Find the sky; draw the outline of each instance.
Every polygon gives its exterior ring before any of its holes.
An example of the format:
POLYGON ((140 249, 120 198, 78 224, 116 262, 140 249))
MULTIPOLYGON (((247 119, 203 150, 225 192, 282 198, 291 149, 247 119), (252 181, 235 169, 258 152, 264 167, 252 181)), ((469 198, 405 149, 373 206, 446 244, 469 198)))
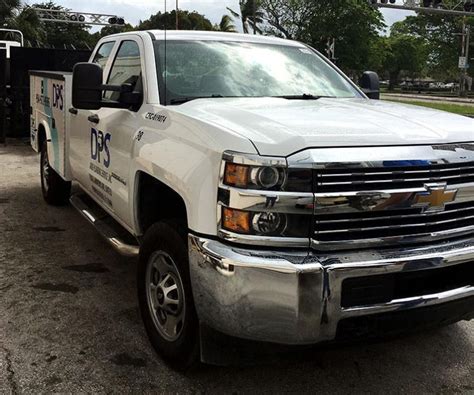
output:
MULTIPOLYGON (((55 3, 59 4, 74 11, 93 12, 123 16, 127 22, 133 25, 137 24, 141 20, 146 20, 150 15, 164 10, 165 0, 79 0, 55 0, 55 3)), ((197 11, 203 14, 214 23, 219 22, 223 14, 228 14, 226 6, 238 11, 238 0, 179 0, 179 9, 184 9, 192 11, 197 11)), ((389 26, 395 22, 403 19, 408 13, 398 10, 390 10, 384 9, 383 11, 386 21, 389 26)), ((168 9, 173 9, 176 5, 176 0, 166 0, 168 9)), ((39 0, 27 0, 27 3, 31 4, 39 0)), ((399 4, 403 1, 398 0, 399 4)))

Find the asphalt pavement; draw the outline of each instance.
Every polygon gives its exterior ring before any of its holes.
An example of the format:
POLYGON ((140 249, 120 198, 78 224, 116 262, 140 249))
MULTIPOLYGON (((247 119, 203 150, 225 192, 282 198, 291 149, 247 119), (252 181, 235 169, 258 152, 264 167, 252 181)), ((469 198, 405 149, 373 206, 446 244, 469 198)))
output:
POLYGON ((474 393, 474 320, 427 332, 378 343, 319 349, 300 355, 281 356, 277 362, 227 368, 204 366, 186 374, 180 374, 169 369, 150 346, 141 323, 136 298, 135 261, 118 255, 72 207, 57 208, 47 206, 41 198, 38 157, 27 144, 10 140, 8 147, 0 147, 0 393, 105 393, 279 393, 288 392, 311 393, 426 393, 434 394, 474 393))

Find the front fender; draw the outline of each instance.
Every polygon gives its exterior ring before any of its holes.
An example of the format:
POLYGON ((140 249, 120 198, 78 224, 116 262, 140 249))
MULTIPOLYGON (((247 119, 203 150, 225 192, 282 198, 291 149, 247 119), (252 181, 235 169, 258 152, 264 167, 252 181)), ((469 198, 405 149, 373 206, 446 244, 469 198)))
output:
MULTIPOLYGON (((217 128, 182 115, 178 113, 167 112, 170 121, 167 126, 157 130, 151 119, 137 132, 133 148, 133 167, 130 179, 135 183, 132 190, 136 191, 137 184, 136 175, 141 171, 150 175, 169 187, 181 196, 186 206, 188 226, 191 230, 202 234, 217 235, 217 194, 222 153, 226 150, 231 150, 250 153, 257 153, 250 141, 217 128)), ((135 229, 140 232, 135 214, 135 229)))

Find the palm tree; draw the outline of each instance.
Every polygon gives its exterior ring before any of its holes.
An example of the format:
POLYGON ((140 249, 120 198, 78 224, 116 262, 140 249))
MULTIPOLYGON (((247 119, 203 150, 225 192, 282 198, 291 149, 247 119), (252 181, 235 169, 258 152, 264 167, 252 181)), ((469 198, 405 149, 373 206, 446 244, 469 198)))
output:
POLYGON ((224 32, 237 32, 236 27, 233 23, 233 19, 231 16, 227 15, 223 15, 221 20, 219 24, 215 25, 215 30, 221 31, 224 32))
POLYGON ((0 26, 2 26, 6 23, 8 19, 14 17, 15 13, 20 7, 20 0, 4 0, 0 1, 0 26))
POLYGON ((262 33, 262 30, 257 26, 263 22, 264 14, 260 6, 260 0, 239 0, 240 14, 228 7, 227 8, 232 15, 233 16, 241 19, 244 33, 249 33, 251 27, 255 35, 258 31, 258 33, 262 33))
POLYGON ((5 23, 8 28, 10 28, 22 31, 25 38, 25 43, 32 42, 44 42, 46 39, 46 32, 43 26, 39 20, 38 16, 35 11, 28 7, 24 7, 24 8, 17 10, 5 23))

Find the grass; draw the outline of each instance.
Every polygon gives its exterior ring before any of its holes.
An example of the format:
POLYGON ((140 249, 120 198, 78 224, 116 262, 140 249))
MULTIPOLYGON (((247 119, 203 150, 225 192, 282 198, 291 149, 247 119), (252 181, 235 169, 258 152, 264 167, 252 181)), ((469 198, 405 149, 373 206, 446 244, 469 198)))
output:
POLYGON ((438 102, 413 101, 413 100, 389 100, 389 101, 426 107, 445 111, 457 114, 463 115, 474 116, 474 106, 466 106, 457 104, 438 102))
MULTIPOLYGON (((408 91, 397 88, 393 90, 389 90, 385 86, 380 88, 382 94, 388 93, 386 94, 404 94, 408 96, 411 95, 416 95, 433 96, 440 97, 455 98, 459 97, 459 93, 456 91, 449 91, 437 90, 439 91, 433 90, 422 90, 420 91, 416 90, 408 91)), ((474 92, 472 91, 467 93, 469 98, 474 98, 474 92)))

